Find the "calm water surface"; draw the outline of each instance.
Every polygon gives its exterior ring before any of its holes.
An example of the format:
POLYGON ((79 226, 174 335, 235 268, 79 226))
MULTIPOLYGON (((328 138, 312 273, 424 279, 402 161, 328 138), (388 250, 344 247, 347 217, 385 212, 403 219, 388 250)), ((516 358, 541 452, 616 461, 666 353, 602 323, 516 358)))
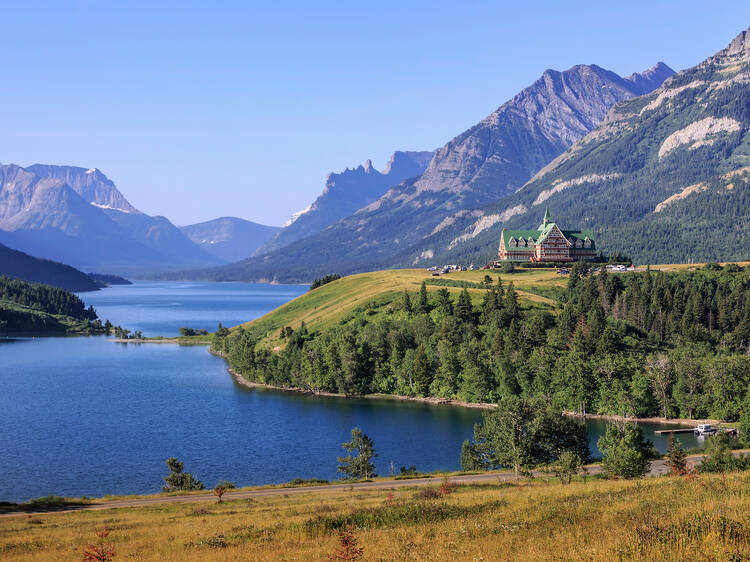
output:
MULTIPOLYGON (((337 478, 336 459, 353 426, 362 427, 376 442, 378 473, 389 474, 390 466, 415 465, 421 470, 458 469, 461 442, 472 435, 473 424, 481 419, 480 411, 383 400, 320 398, 281 392, 252 390, 236 384, 227 372, 224 361, 209 354, 204 347, 184 347, 168 344, 116 344, 108 338, 0 339, 0 500, 19 501, 51 493, 70 496, 157 492, 161 486, 167 456, 176 456, 209 487, 224 478, 246 485, 286 481, 298 477, 337 478)), ((306 287, 235 284, 169 283, 141 283, 82 295, 87 304, 93 304, 102 318, 149 335, 175 335, 181 325, 214 330, 219 321, 228 326, 260 315, 305 291, 306 287)), ((593 451, 603 423, 588 422, 593 451)), ((695 447, 695 438, 688 434, 682 443, 695 447)), ((662 451, 667 442, 662 438, 653 439, 662 451)), ((653 427, 645 427, 652 439, 653 427)))

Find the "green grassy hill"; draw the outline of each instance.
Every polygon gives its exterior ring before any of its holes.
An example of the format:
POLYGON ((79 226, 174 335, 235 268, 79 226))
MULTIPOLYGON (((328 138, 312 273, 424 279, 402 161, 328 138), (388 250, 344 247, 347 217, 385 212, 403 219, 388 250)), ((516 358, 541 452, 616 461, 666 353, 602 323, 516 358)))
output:
POLYGON ((501 274, 496 270, 452 272, 440 277, 433 277, 430 272, 422 269, 398 269, 372 272, 348 276, 322 286, 291 301, 260 318, 241 325, 244 329, 249 329, 262 336, 267 343, 278 345, 281 327, 289 326, 296 329, 304 322, 310 330, 324 329, 343 319, 355 309, 370 304, 389 300, 406 290, 413 294, 418 291, 422 282, 426 282, 428 291, 433 292, 442 287, 430 283, 451 283, 457 286, 445 286, 454 296, 462 290, 462 282, 478 285, 467 289, 477 304, 486 290, 478 286, 486 275, 490 275, 495 283, 499 274, 505 283, 512 282, 518 291, 523 306, 534 307, 554 308, 556 302, 540 293, 551 287, 565 287, 566 279, 562 276, 558 276, 555 269, 518 269, 512 274, 501 274))

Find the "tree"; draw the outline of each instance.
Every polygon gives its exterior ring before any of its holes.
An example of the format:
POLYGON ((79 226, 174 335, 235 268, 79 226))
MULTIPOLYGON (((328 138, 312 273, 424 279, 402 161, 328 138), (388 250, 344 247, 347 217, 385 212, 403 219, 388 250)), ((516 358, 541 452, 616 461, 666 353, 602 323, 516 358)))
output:
POLYGON ((417 348, 414 360, 413 373, 414 384, 416 392, 423 396, 428 396, 430 385, 432 381, 432 369, 430 361, 425 351, 424 347, 421 343, 417 348))
POLYGON ((465 323, 469 323, 473 322, 473 310, 471 298, 466 288, 465 287, 459 295, 455 309, 455 316, 465 323))
POLYGON ((465 440, 462 444, 460 461, 461 469, 464 471, 473 471, 481 469, 482 465, 478 458, 476 451, 469 440, 465 440))
POLYGON ((425 282, 423 281, 421 284, 418 299, 416 311, 419 313, 428 313, 430 309, 429 308, 428 295, 425 282))
POLYGON ((166 484, 162 488, 164 492, 202 490, 205 488, 202 482, 197 479, 190 473, 183 472, 184 464, 174 457, 170 457, 165 462, 170 471, 169 475, 164 478, 166 484))
POLYGON ((411 300, 408 292, 405 288, 404 290, 402 300, 402 308, 405 312, 410 313, 413 311, 412 306, 411 300))
POLYGON ((351 431, 351 441, 343 443, 342 446, 348 453, 346 457, 337 457, 339 464, 338 471, 344 473, 348 478, 355 479, 366 479, 376 476, 374 472, 375 468, 372 459, 377 456, 372 439, 363 433, 361 429, 355 427, 351 431), (351 455, 356 451, 357 455, 351 455))
POLYGON ((447 316, 453 314, 453 304, 450 293, 447 288, 441 288, 436 291, 436 307, 438 311, 442 314, 447 316))
POLYGON ((659 354, 651 357, 646 362, 646 368, 648 376, 662 411, 662 414, 665 419, 668 417, 671 397, 671 386, 673 375, 673 370, 667 355, 659 354))
POLYGON ((646 474, 650 467, 649 452, 651 445, 644 441, 642 431, 637 425, 626 422, 608 423, 605 435, 599 438, 597 445, 604 456, 602 466, 604 473, 611 477, 633 478, 640 477, 646 474))
POLYGON ((582 458, 588 458, 588 448, 585 427, 563 416, 560 412, 552 410, 542 401, 525 399, 513 396, 500 399, 497 410, 483 413, 483 422, 474 426, 474 443, 471 447, 479 465, 487 469, 502 467, 509 467, 513 469, 517 481, 521 473, 532 467, 558 460, 563 452, 572 451, 582 458))
POLYGON ((573 476, 577 474, 583 464, 581 458, 574 451, 565 451, 559 455, 558 459, 552 466, 553 471, 563 484, 569 484, 571 481, 573 476))
POLYGON ((687 453, 682 447, 680 441, 671 434, 669 436, 666 458, 667 457, 666 463, 670 468, 672 474, 678 476, 686 474, 687 470, 687 453))

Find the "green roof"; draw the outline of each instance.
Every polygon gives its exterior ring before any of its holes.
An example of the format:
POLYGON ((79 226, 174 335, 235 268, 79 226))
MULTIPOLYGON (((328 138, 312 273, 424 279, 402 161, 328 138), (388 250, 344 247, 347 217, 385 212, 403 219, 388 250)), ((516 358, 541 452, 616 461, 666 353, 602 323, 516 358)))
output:
MULTIPOLYGON (((549 223, 542 228, 525 230, 510 230, 506 229, 502 230, 501 243, 507 252, 521 252, 528 251, 529 247, 525 246, 519 247, 511 247, 507 244, 511 238, 518 240, 522 237, 525 241, 532 237, 536 245, 545 239, 557 224, 555 223, 549 223)), ((569 241, 574 242, 579 239, 583 241, 587 238, 591 241, 592 246, 586 250, 596 249, 593 231, 588 229, 582 230, 564 230, 560 229, 562 233, 569 241)))

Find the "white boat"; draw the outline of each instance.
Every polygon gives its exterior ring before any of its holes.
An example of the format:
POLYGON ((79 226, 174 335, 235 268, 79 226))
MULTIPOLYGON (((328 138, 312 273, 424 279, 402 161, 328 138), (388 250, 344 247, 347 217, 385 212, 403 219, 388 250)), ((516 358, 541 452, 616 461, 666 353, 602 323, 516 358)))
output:
POLYGON ((699 424, 694 430, 694 435, 712 435, 714 434, 719 430, 711 424, 699 424))

